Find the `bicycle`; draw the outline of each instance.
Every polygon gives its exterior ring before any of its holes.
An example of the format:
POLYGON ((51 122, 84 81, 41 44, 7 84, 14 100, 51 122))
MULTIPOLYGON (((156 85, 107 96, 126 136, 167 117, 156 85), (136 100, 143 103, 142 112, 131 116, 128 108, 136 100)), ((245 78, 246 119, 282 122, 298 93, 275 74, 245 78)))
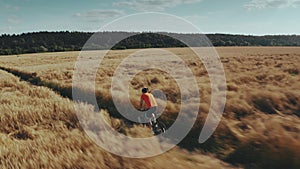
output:
MULTIPOLYGON (((146 124, 149 124, 150 123, 151 125, 151 129, 153 133, 153 135, 158 135, 162 133, 165 133, 166 131, 166 127, 164 123, 158 120, 155 113, 152 113, 151 122, 151 124, 150 122, 146 124)), ((149 119, 146 114, 146 113, 142 116, 144 119, 148 121, 149 119)), ((143 112, 147 111, 147 109, 145 110, 139 110, 143 112)), ((138 121, 140 121, 142 120, 138 119, 138 121)), ((139 119, 140 117, 141 118, 140 116, 139 119)))

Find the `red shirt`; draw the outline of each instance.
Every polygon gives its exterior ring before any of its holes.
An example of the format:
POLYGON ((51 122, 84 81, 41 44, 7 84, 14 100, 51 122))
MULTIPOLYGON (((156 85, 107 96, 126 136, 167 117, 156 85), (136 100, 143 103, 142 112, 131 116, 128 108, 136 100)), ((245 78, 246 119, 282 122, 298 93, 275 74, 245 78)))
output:
POLYGON ((149 108, 157 106, 157 104, 156 100, 155 100, 153 95, 150 93, 144 93, 141 95, 141 99, 145 101, 146 105, 146 108, 150 109, 149 108))

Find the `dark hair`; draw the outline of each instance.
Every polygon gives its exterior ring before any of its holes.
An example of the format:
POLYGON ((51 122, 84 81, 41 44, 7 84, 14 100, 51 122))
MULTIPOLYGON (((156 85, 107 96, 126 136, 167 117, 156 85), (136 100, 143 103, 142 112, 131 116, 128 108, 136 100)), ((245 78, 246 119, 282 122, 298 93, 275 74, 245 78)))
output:
POLYGON ((147 93, 148 92, 148 88, 146 87, 145 86, 142 90, 142 93, 147 93))

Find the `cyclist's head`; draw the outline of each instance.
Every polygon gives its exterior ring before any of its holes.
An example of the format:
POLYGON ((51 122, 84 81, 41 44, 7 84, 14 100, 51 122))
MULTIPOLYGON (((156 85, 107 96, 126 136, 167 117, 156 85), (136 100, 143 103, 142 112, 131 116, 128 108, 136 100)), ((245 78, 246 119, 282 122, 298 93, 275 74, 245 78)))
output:
POLYGON ((146 87, 145 86, 142 90, 142 93, 147 93, 148 92, 148 88, 146 87))

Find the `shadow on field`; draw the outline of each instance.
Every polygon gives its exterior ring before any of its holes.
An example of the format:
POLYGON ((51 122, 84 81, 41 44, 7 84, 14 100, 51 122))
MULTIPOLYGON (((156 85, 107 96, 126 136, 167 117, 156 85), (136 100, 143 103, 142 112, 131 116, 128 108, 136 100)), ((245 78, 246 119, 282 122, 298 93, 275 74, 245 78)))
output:
POLYGON ((72 93, 72 86, 62 86, 59 84, 54 82, 44 81, 39 77, 38 78, 36 73, 31 73, 25 72, 10 68, 8 68, 0 66, 0 70, 1 69, 10 73, 18 77, 22 80, 28 82, 33 85, 37 86, 41 86, 49 88, 57 93, 63 97, 68 98, 74 101, 78 101, 90 104, 94 106, 95 107, 99 106, 99 109, 105 109, 109 111, 111 116, 117 118, 122 118, 122 115, 119 114, 115 107, 113 102, 111 98, 106 98, 101 95, 101 93, 97 93, 96 96, 97 105, 93 105, 93 101, 83 98, 90 98, 88 97, 83 97, 86 96, 95 95, 95 93, 93 92, 86 91, 82 89, 78 88, 74 88, 73 90, 77 92, 77 95, 83 96, 80 98, 73 98, 72 93))

